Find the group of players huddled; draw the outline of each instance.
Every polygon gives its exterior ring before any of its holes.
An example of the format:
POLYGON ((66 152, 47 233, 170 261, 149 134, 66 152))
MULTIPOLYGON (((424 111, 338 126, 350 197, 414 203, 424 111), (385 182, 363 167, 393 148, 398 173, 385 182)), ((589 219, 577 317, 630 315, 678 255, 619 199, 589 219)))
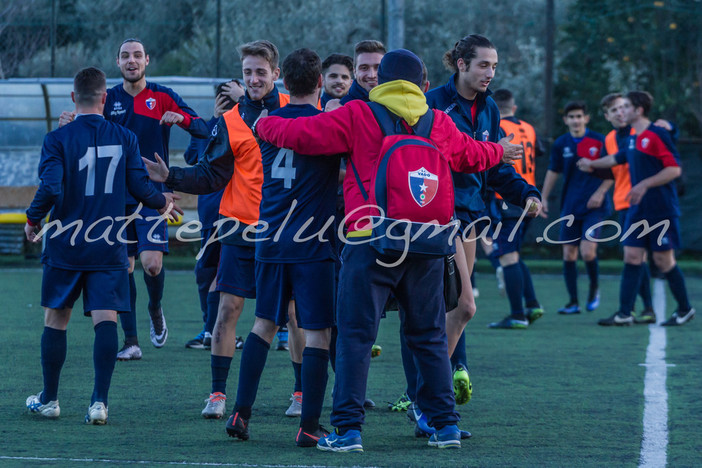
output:
POLYGON ((471 399, 464 329, 477 310, 471 276, 478 243, 490 233, 487 249, 510 302, 511 315, 488 326, 497 329, 525 329, 544 314, 520 251, 529 218, 549 213, 547 200, 559 175, 563 174, 560 227, 568 301, 560 314, 579 314, 576 263, 579 249, 590 279, 587 311, 599 306, 597 240, 610 215, 609 189, 614 185, 614 202, 621 219, 625 260, 618 311, 599 325, 654 323, 646 256, 669 283, 679 309, 662 325, 682 325, 694 316, 674 253, 680 247, 678 202, 674 182, 681 172, 673 124, 648 120, 653 97, 642 91, 608 95, 601 101, 605 117, 616 128, 606 137, 586 129, 589 118, 584 102, 568 103, 563 117, 569 131, 554 142, 542 194, 536 188, 534 158, 542 149, 532 126, 516 118, 515 98, 508 90, 489 91, 499 58, 494 45, 484 36, 470 35, 459 40, 444 56, 444 65, 454 73, 446 84, 430 90, 426 67, 416 55, 404 48, 387 52, 382 43, 370 39, 356 44, 353 58, 336 53, 324 60, 307 48, 292 51, 281 63, 285 95, 275 85, 281 73, 277 46, 263 39, 239 47, 245 88, 235 80, 218 86, 212 119, 205 123, 173 90, 145 80, 148 54, 139 39, 126 39, 119 47, 117 60, 124 82, 108 90, 102 70, 83 68, 74 78, 74 111, 62 113, 58 128, 45 137, 39 168, 40 186, 27 214, 27 239, 46 238, 41 301, 46 313, 40 353, 45 387, 26 401, 28 410, 49 418, 59 417, 58 383, 67 348, 66 330, 73 305, 82 292, 85 315, 93 318, 95 384, 85 422, 104 425, 108 418, 108 391, 116 360, 139 360, 143 354, 137 338, 134 263, 138 254, 149 296, 150 338, 156 349, 165 345, 169 333, 161 304, 164 283, 163 254, 168 251, 166 218, 182 214, 173 191, 197 194, 203 246, 195 269, 205 328, 185 346, 211 350, 212 388, 201 416, 217 420, 226 416, 227 380, 235 348, 243 347, 236 396, 225 430, 230 436, 247 441, 258 386, 271 345, 279 329, 287 325, 295 385, 287 415, 301 418, 295 444, 327 451, 363 451, 361 429, 364 422, 368 369, 381 318, 394 302, 401 318, 400 338, 407 388, 391 409, 408 412, 418 437, 428 437, 430 447, 457 448, 472 434, 457 427, 456 406, 471 399), (455 236, 448 238, 451 255, 413 251, 411 240, 400 255, 381 240, 380 227, 393 208, 421 214, 409 224, 425 226, 442 219, 446 192, 451 195, 448 208, 455 236), (167 148, 173 123, 193 135, 184 159, 193 167, 170 167, 167 148), (256 299, 254 326, 240 347, 235 329, 246 299, 256 299), (320 425, 330 363, 335 373, 331 433, 320 425), (446 282, 458 280, 457 296, 448 300, 446 282), (639 290, 644 301, 644 313, 632 314, 639 290), (124 346, 118 351, 117 314, 124 330, 124 346), (405 189, 388 188, 398 179, 405 189))

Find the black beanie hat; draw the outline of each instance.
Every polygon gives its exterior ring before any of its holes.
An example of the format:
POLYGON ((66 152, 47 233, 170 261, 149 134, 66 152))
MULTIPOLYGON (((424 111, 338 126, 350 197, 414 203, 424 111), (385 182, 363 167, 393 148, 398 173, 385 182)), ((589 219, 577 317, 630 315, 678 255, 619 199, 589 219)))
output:
POLYGON ((423 76, 423 65, 421 60, 412 52, 406 49, 396 49, 385 54, 381 61, 378 71, 378 83, 381 84, 391 81, 398 80, 405 80, 415 84, 421 88, 423 76))

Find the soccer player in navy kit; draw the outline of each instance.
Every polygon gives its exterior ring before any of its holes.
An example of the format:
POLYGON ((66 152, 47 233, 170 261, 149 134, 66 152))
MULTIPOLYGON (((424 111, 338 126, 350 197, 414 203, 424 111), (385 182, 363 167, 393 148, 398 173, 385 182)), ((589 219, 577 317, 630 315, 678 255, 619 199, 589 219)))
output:
POLYGON ((572 216, 574 220, 571 225, 564 220, 561 225, 560 241, 563 245, 564 277, 570 301, 557 312, 566 315, 580 313, 577 289, 577 266, 578 248, 585 263, 590 283, 586 311, 594 311, 599 305, 597 245, 596 240, 601 229, 590 229, 607 218, 611 210, 611 202, 605 195, 614 183, 611 171, 606 170, 596 174, 585 173, 576 167, 576 162, 583 158, 595 160, 604 155, 604 136, 590 130, 586 127, 589 120, 586 103, 574 100, 565 106, 563 119, 570 132, 559 137, 553 144, 549 166, 544 182, 542 193, 543 206, 542 217, 547 218, 549 209, 548 198, 560 174, 564 175, 561 199, 561 217, 572 216))
MULTIPOLYGON (((263 229, 256 234, 256 318, 251 332, 246 339, 242 354, 236 405, 227 425, 229 435, 245 440, 249 438, 248 426, 255 397, 271 343, 277 330, 288 322, 288 305, 294 294, 299 327, 305 330, 306 343, 302 361, 302 410, 300 426, 296 438, 296 445, 304 447, 315 447, 319 438, 329 434, 318 425, 326 388, 331 328, 334 323, 334 245, 328 241, 335 235, 333 220, 336 203, 336 191, 340 157, 309 156, 262 142, 261 149, 264 176, 259 220, 263 229)), ((298 49, 287 56, 282 65, 285 86, 290 92, 290 104, 270 114, 292 119, 322 113, 316 107, 321 89, 321 58, 310 49, 298 49)))
POLYGON ((677 193, 674 181, 681 175, 680 156, 671 139, 668 131, 651 123, 648 117, 653 101, 651 94, 641 91, 632 91, 627 94, 623 109, 627 124, 633 127, 635 134, 628 137, 619 152, 596 161, 578 161, 578 167, 584 171, 607 168, 628 162, 632 187, 627 197, 630 205, 622 235, 625 264, 621 280, 619 310, 610 317, 597 321, 601 326, 628 325, 634 323, 632 312, 642 273, 642 266, 647 248, 652 251, 653 260, 659 270, 663 273, 678 304, 678 308, 669 319, 663 322, 662 326, 676 326, 685 324, 694 317, 695 311, 690 304, 683 275, 676 263, 674 252, 681 247, 679 221, 680 212, 677 193))
POLYGON ((41 341, 41 359, 44 381, 44 390, 27 398, 28 411, 50 418, 61 415, 57 397, 60 373, 66 357, 67 346, 66 331, 74 303, 82 292, 85 315, 92 318, 95 334, 93 353, 95 376, 94 391, 85 421, 90 424, 106 424, 108 416, 108 392, 118 349, 117 313, 129 311, 126 246, 123 232, 125 225, 124 209, 127 190, 140 202, 162 214, 176 197, 171 194, 161 194, 147 178, 135 134, 121 126, 105 120, 102 114, 106 98, 105 74, 97 68, 85 68, 76 75, 71 96, 76 105, 75 121, 49 133, 44 140, 39 167, 40 185, 27 213, 26 238, 34 243, 42 239, 35 232, 46 215, 51 212, 49 224, 39 234, 47 240, 41 259, 44 266, 41 303, 45 310, 45 326, 41 341))
MULTIPOLYGON (((209 133, 205 122, 171 89, 146 81, 145 70, 149 63, 149 57, 141 40, 129 38, 122 43, 118 52, 117 63, 123 78, 123 83, 109 89, 104 111, 105 118, 124 126, 136 134, 143 156, 153 160, 155 152, 161 155, 168 165, 168 148, 171 125, 176 124, 196 137, 207 138, 209 133)), ((162 220, 151 221, 137 219, 128 225, 127 236, 130 241, 137 241, 128 245, 128 253, 130 260, 130 297, 132 308, 130 314, 122 314, 120 318, 125 337, 124 345, 118 354, 118 360, 133 360, 141 358, 142 352, 138 342, 136 322, 136 285, 133 275, 135 256, 139 256, 144 272, 144 279, 149 297, 148 309, 151 321, 150 336, 153 345, 159 349, 166 343, 168 331, 161 306, 164 284, 165 273, 162 267, 163 254, 168 252, 168 242, 167 223, 162 220)), ((136 212, 137 202, 128 194, 126 209, 128 216, 136 212)), ((149 207, 140 209, 139 214, 145 219, 156 215, 149 207)), ((71 120, 71 113, 63 112, 60 124, 71 120)), ((160 190, 165 191, 164 184, 155 184, 160 190)))

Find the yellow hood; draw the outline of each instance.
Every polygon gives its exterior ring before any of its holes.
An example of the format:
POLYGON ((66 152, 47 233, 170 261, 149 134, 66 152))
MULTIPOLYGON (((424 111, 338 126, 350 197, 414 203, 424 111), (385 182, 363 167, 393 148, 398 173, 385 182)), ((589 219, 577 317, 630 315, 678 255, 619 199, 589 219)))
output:
POLYGON ((376 102, 384 106, 392 112, 402 118, 411 126, 415 125, 418 121, 420 117, 426 113, 428 109, 425 96, 417 85, 405 80, 394 80, 377 86, 371 90, 369 95, 370 101, 376 102))

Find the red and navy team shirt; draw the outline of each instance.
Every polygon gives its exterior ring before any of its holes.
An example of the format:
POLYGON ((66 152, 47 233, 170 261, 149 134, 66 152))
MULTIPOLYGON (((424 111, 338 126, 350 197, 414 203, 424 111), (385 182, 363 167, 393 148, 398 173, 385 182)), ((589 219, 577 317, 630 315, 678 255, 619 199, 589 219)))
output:
POLYGON ((564 179, 561 194, 561 216, 573 215, 577 218, 597 210, 602 211, 605 216, 611 212, 611 201, 607 196, 599 209, 593 210, 587 209, 587 203, 591 196, 601 185, 604 178, 613 179, 611 170, 597 171, 591 173, 583 172, 577 168, 577 161, 581 158, 595 160, 605 156, 605 136, 586 128, 585 136, 576 139, 569 132, 557 138, 552 147, 549 166, 549 170, 564 174, 564 179))
MULTIPOLYGON (((267 229, 257 234, 256 260, 265 263, 304 263, 336 259, 332 241, 335 234, 333 220, 336 207, 336 197, 340 160, 340 156, 311 156, 297 153, 289 149, 279 148, 265 142, 260 144, 263 169, 262 197, 258 221, 267 229)), ((310 104, 301 105, 289 104, 270 114, 291 119, 316 115, 322 112, 310 104)))
MULTIPOLYGON (((680 167, 680 156, 672 141, 669 132, 652 124, 640 134, 629 136, 615 157, 618 164, 628 163, 632 187, 647 178, 655 175, 666 167, 680 167)), ((646 193, 639 204, 630 206, 627 219, 633 222, 645 219, 652 221, 681 216, 676 188, 674 180, 666 184, 648 189, 646 193)))
MULTIPOLYGON (((124 126, 136 134, 142 156, 155 161, 154 152, 158 154, 169 165, 169 151, 170 125, 159 125, 161 118, 166 111, 172 111, 183 115, 184 120, 178 125, 196 138, 209 138, 209 133, 206 123, 170 88, 153 83, 147 82, 146 87, 137 96, 133 97, 125 91, 122 82, 107 91, 107 97, 103 113, 106 119, 124 126)), ((132 197, 128 196, 127 204, 137 204, 132 197)), ((164 192, 165 186, 159 183, 155 185, 164 192)))

